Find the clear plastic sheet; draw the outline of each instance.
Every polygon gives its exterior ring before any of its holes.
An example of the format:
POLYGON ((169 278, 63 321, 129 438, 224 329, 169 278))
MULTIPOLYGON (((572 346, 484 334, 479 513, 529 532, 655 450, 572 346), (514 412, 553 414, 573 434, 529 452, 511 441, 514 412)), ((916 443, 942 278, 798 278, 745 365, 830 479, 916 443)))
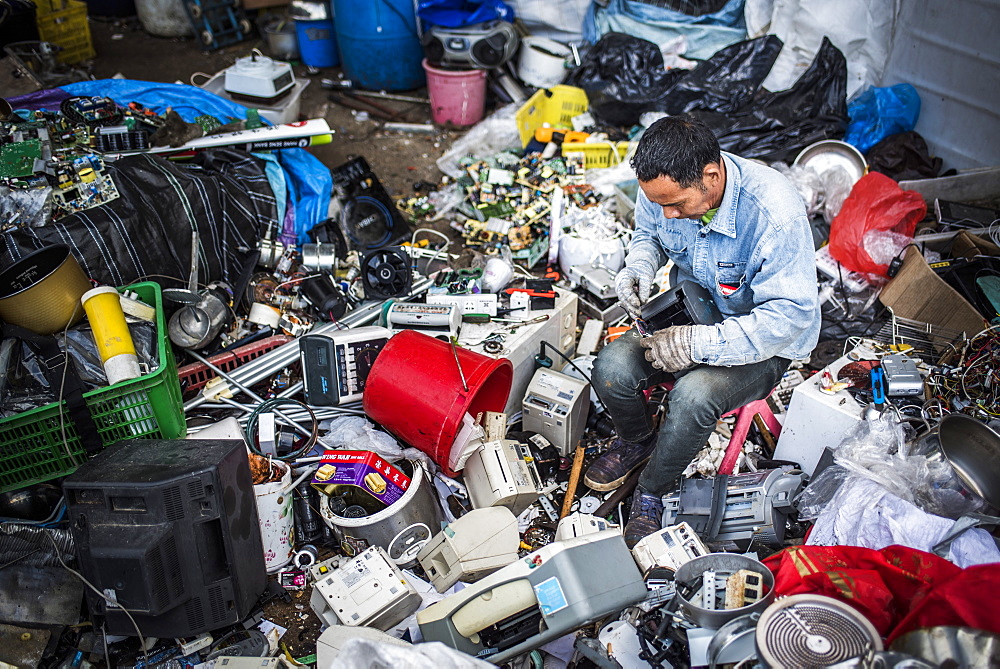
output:
POLYGON ((330 450, 346 449, 355 450, 370 450, 390 461, 397 461, 403 459, 420 461, 430 469, 431 463, 427 455, 415 448, 401 448, 398 442, 388 433, 376 429, 373 423, 361 416, 343 416, 321 423, 320 430, 327 433, 318 439, 318 445, 330 450))
POLYGON ((515 118, 519 105, 511 104, 499 109, 479 123, 452 144, 451 148, 436 161, 438 168, 444 173, 455 178, 462 176, 463 172, 459 162, 465 157, 482 158, 510 149, 521 149, 520 137, 515 118))
POLYGON ((930 462, 924 455, 909 455, 909 441, 914 436, 908 424, 900 422, 894 413, 884 413, 878 417, 862 421, 852 428, 834 452, 835 464, 818 474, 796 500, 800 518, 814 520, 849 476, 860 476, 875 482, 894 495, 932 514, 953 518, 978 510, 980 501, 964 497, 955 490, 945 487, 952 477, 952 470, 946 462, 930 462))
POLYGON ((798 165, 789 166, 781 162, 774 162, 771 167, 785 175, 804 199, 809 217, 821 214, 826 222, 830 223, 840 210, 854 183, 847 171, 840 167, 834 167, 819 173, 810 166, 798 165))
POLYGON ((873 229, 865 233, 862 242, 864 250, 877 265, 888 265, 907 245, 913 241, 912 237, 891 231, 873 229))
MULTIPOLYGON (((43 373, 36 353, 28 345, 13 339, 6 339, 0 347, 0 417, 7 417, 56 401, 59 389, 51 387, 43 373)), ((89 324, 85 321, 67 332, 64 340, 63 333, 54 334, 61 350, 65 352, 67 339, 71 364, 83 383, 85 390, 91 390, 109 385, 89 324)), ((155 325, 146 322, 128 323, 142 372, 146 374, 156 370, 159 366, 155 325)))
POLYGON ((51 218, 52 195, 53 191, 51 187, 37 188, 24 190, 18 189, 10 189, 0 184, 0 220, 5 226, 40 227, 46 224, 51 218))
POLYGON ((344 646, 331 665, 331 669, 381 669, 385 667, 394 667, 410 669, 493 669, 493 665, 446 646, 440 642, 430 642, 404 646, 393 645, 368 639, 359 638, 349 640, 344 646))

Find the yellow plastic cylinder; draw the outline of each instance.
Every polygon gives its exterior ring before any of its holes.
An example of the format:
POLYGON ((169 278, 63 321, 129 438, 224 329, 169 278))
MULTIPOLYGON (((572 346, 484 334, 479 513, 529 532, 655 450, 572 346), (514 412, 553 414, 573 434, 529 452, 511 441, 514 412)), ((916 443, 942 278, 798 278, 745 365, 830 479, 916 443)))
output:
POLYGON ((121 305, 118 291, 114 287, 102 286, 88 291, 80 298, 90 324, 99 354, 102 360, 110 385, 129 379, 137 378, 141 375, 134 345, 121 305))

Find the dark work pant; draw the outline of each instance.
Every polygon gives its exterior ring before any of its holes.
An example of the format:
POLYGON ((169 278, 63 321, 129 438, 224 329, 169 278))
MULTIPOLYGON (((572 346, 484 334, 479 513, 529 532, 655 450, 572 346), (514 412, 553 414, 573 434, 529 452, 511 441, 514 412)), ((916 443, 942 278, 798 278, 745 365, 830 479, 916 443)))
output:
POLYGON ((674 386, 668 396, 668 413, 660 428, 655 449, 639 480, 639 487, 647 493, 665 495, 674 489, 682 472, 705 444, 721 416, 752 401, 765 398, 779 382, 791 361, 775 357, 756 363, 730 367, 701 365, 673 375, 654 368, 645 358, 639 337, 634 328, 604 347, 595 361, 592 378, 595 390, 606 407, 620 437, 629 442, 643 441, 652 434, 653 426, 643 391, 675 377, 674 386))

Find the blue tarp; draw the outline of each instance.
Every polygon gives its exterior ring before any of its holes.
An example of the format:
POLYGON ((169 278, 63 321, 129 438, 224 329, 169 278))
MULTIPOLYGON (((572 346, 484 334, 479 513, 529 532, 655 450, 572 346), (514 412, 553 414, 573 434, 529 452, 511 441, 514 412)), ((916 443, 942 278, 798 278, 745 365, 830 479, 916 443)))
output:
MULTIPOLYGON (((187 122, 193 122, 196 116, 207 114, 224 121, 245 118, 246 108, 202 89, 187 85, 118 79, 79 82, 61 87, 68 95, 107 96, 123 107, 130 102, 137 102, 160 114, 171 108, 187 122)), ((309 242, 306 232, 326 218, 333 184, 330 172, 319 160, 303 149, 287 149, 275 152, 286 177, 285 181, 291 194, 295 215, 295 233, 299 244, 309 242)))
POLYGON ((702 60, 707 59, 722 48, 745 39, 744 0, 730 0, 717 11, 696 16, 634 0, 609 0, 605 7, 596 2, 591 3, 584 22, 583 33, 585 41, 594 44, 606 33, 617 32, 642 38, 660 46, 681 35, 686 37, 689 49, 682 55, 688 58, 702 60))

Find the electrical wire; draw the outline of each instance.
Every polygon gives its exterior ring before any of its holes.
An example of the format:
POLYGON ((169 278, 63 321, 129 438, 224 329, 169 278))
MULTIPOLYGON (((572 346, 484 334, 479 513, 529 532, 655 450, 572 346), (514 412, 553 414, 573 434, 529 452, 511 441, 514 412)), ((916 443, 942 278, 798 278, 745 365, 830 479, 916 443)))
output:
POLYGON ((310 436, 302 441, 294 452, 283 455, 272 456, 281 461, 286 462, 295 460, 311 450, 318 440, 319 432, 319 421, 316 417, 315 412, 307 405, 302 402, 288 398, 272 398, 258 404, 253 410, 248 417, 245 431, 250 450, 256 454, 265 457, 269 455, 260 451, 256 438, 257 420, 261 414, 282 404, 295 406, 308 412, 312 420, 313 427, 310 436))
MULTIPOLYGON (((416 246, 416 240, 418 233, 423 232, 431 233, 439 236, 444 242, 444 246, 437 252, 444 252, 450 247, 451 241, 446 235, 437 230, 430 228, 421 227, 423 228, 416 228, 411 236, 411 246, 415 248, 416 246)), ((438 256, 436 254, 432 259, 432 260, 438 256)))
POLYGON ((65 410, 63 404, 64 400, 65 384, 69 363, 68 330, 71 322, 67 321, 63 331, 63 348, 64 352, 63 361, 63 367, 57 401, 59 412, 61 440, 61 445, 70 461, 75 462, 71 450, 67 441, 65 419, 65 410))
POLYGON ((539 358, 544 357, 544 352, 546 347, 550 348, 560 356, 566 363, 570 365, 580 373, 587 382, 593 385, 589 374, 583 370, 578 366, 560 350, 546 340, 540 340, 541 347, 539 358))
MULTIPOLYGON (((140 640, 140 646, 143 652, 146 667, 149 667, 149 657, 146 648, 146 641, 137 623, 129 610, 123 607, 118 603, 102 592, 87 579, 78 571, 69 567, 63 559, 60 549, 53 538, 47 533, 44 534, 52 544, 55 551, 55 555, 62 567, 79 579, 96 594, 109 604, 125 613, 133 625, 140 640)), ((104 641, 106 649, 107 643, 106 635, 104 641)))

